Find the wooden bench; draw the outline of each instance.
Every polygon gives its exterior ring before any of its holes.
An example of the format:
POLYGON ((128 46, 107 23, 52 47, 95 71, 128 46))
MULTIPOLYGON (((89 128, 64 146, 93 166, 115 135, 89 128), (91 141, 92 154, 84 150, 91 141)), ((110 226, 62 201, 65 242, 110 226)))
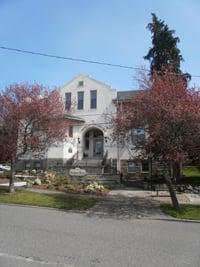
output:
MULTIPOLYGON (((158 184, 154 185, 154 187, 156 192, 156 196, 159 196, 159 192, 161 191, 165 191, 169 192, 168 188, 166 184, 158 184)), ((176 190, 176 186, 174 184, 173 186, 174 190, 176 190)))
POLYGON ((16 174, 15 177, 20 179, 24 181, 28 179, 34 179, 38 177, 29 175, 21 174, 16 174))

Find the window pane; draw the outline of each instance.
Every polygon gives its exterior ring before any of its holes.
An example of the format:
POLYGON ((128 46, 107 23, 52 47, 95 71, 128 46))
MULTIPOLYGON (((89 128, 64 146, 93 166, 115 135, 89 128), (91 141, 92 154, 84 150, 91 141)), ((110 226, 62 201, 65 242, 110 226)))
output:
POLYGON ((65 109, 67 110, 71 109, 71 93, 65 93, 65 109))
POLYGON ((146 159, 145 161, 142 161, 142 172, 149 172, 149 163, 146 159))
POLYGON ((82 110, 84 105, 84 92, 80 91, 82 92, 78 92, 78 110, 82 110))
POLYGON ((137 163, 133 162, 128 162, 128 171, 127 169, 128 173, 134 173, 138 171, 138 167, 137 163))
POLYGON ((91 99, 91 109, 95 109, 97 105, 97 91, 96 90, 92 90, 90 91, 91 99))
POLYGON ((79 88, 80 87, 84 85, 84 82, 83 81, 79 81, 78 84, 79 88))
POLYGON ((145 141, 145 132, 143 128, 139 128, 137 129, 133 129, 131 130, 131 134, 132 144, 136 146, 137 147, 142 147, 144 145, 145 141))
POLYGON ((89 149, 89 139, 85 139, 85 149, 89 149))
POLYGON ((73 126, 69 126, 69 137, 73 137, 73 126))

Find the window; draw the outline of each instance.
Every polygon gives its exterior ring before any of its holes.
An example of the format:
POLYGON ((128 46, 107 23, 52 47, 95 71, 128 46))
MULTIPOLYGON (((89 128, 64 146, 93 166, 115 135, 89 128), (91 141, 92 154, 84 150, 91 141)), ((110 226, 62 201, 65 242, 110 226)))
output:
POLYGON ((148 160, 144 160, 143 162, 142 160, 141 167, 141 171, 144 172, 149 172, 149 161, 148 160))
POLYGON ((88 150, 89 148, 89 130, 85 135, 85 149, 88 150))
POLYGON ((73 126, 69 126, 69 137, 73 137, 73 126))
POLYGON ((87 137, 85 140, 85 149, 89 149, 89 139, 87 137))
POLYGON ((129 173, 134 173, 138 171, 138 164, 134 162, 128 162, 128 166, 127 171, 129 173))
POLYGON ((71 93, 65 93, 65 108, 66 110, 70 110, 71 108, 71 93))
POLYGON ((93 136, 99 138, 97 137, 102 137, 103 135, 102 131, 101 131, 97 129, 95 131, 94 129, 93 136))
POLYGON ((143 128, 139 128, 137 129, 132 129, 131 132, 131 139, 133 144, 137 147, 142 147, 144 145, 145 139, 145 132, 143 128))
POLYGON ((37 169, 41 169, 41 162, 40 161, 36 161, 35 163, 34 161, 34 169, 39 170, 37 169))
POLYGON ((85 84, 84 83, 83 81, 79 81, 78 84, 79 87, 81 87, 85 84))
POLYGON ((71 146, 68 150, 68 153, 72 153, 72 149, 71 146))
POLYGON ((25 162, 25 170, 27 170, 31 168, 31 166, 30 162, 25 162))
POLYGON ((95 90, 91 90, 90 93, 90 100, 91 98, 90 107, 92 109, 96 109, 97 105, 97 91, 95 90))
POLYGON ((84 93, 85 92, 81 91, 79 92, 78 93, 78 110, 83 110, 84 104, 84 93))

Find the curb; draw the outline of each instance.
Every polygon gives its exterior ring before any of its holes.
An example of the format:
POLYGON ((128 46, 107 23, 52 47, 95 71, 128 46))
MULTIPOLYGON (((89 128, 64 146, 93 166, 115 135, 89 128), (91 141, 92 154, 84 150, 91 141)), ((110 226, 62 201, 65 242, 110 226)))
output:
POLYGON ((48 207, 40 206, 28 205, 22 204, 6 203, 0 203, 0 206, 9 206, 13 207, 11 206, 16 207, 16 206, 18 207, 25 208, 23 207, 28 208, 36 208, 49 210, 62 212, 71 213, 81 214, 85 214, 89 209, 81 210, 71 210, 73 209, 69 210, 71 209, 68 210, 48 207))
POLYGON ((183 219, 172 218, 174 217, 170 218, 152 218, 151 220, 165 221, 176 222, 193 223, 200 223, 200 220, 197 220, 183 219))
MULTIPOLYGON (((52 211, 64 212, 68 213, 83 214, 87 214, 87 212, 91 209, 81 210, 68 210, 55 208, 39 206, 29 205, 18 204, 8 203, 0 203, 0 206, 8 206, 15 207, 15 206, 23 208, 26 207, 24 208, 44 209, 52 211)), ((146 217, 140 216, 142 217, 132 218, 129 219, 133 220, 143 220, 160 221, 178 222, 189 223, 200 223, 200 220, 196 220, 182 219, 178 219, 171 217, 173 218, 156 218, 146 217)))

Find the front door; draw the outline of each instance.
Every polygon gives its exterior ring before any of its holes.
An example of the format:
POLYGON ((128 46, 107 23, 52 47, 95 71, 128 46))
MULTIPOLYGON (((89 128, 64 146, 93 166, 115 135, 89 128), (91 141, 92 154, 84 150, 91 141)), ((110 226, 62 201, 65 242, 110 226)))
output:
POLYGON ((103 140, 94 140, 94 144, 93 148, 94 148, 93 152, 93 156, 96 157, 103 157, 103 140))

